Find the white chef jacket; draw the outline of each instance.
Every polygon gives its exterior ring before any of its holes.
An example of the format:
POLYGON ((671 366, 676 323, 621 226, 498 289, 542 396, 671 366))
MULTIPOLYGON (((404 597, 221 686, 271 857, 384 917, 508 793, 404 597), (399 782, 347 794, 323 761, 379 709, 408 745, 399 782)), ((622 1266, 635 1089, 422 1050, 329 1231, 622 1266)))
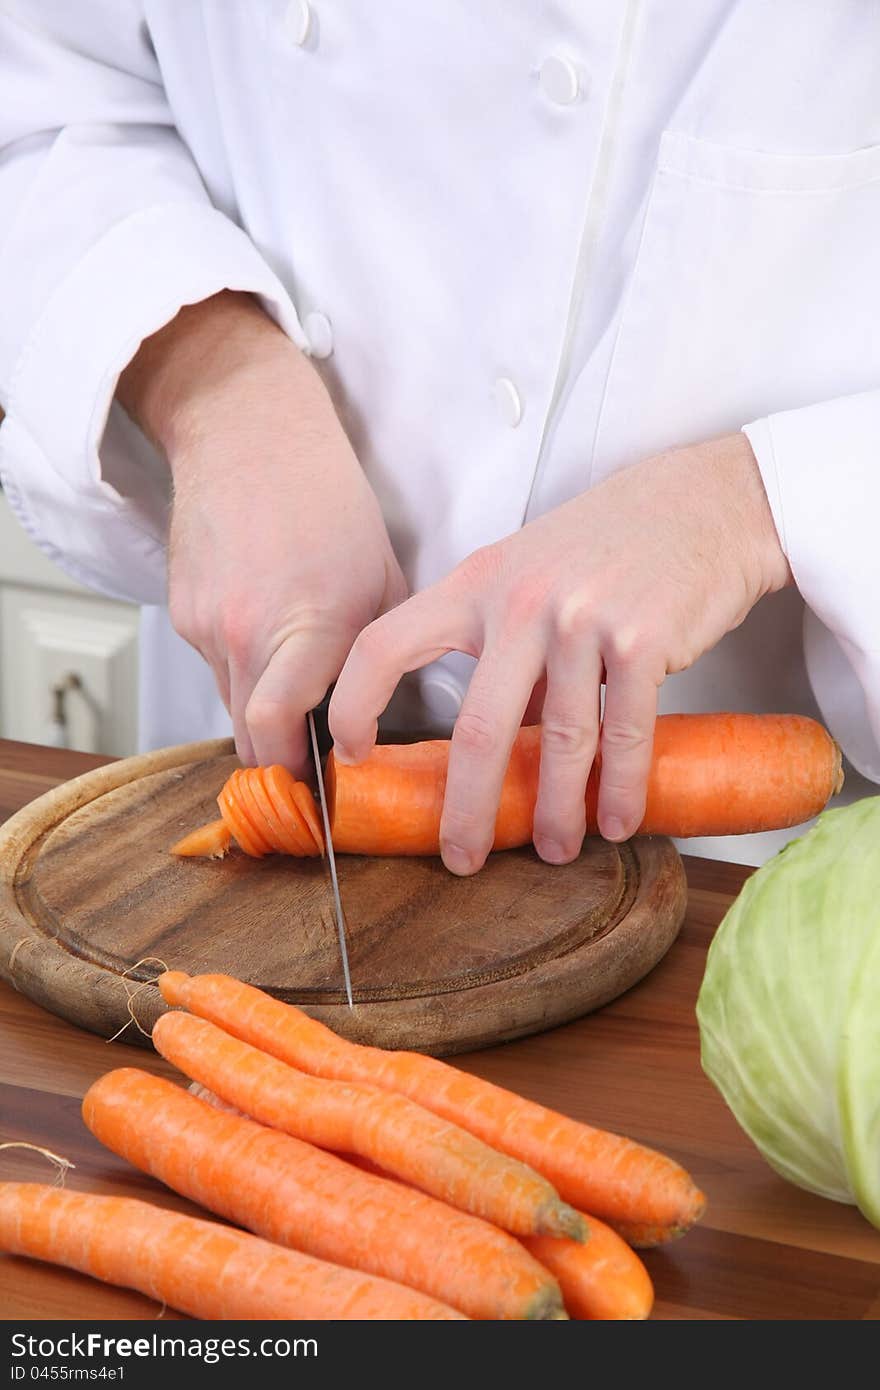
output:
MULTIPOLYGON (((227 288, 249 291, 318 364, 379 500, 399 559, 413 590, 439 580, 465 556, 651 452, 745 427, 798 588, 763 600, 740 628, 662 689, 662 709, 800 710, 824 718, 867 783, 850 772, 850 796, 880 781, 880 8, 863 0, 545 0, 382 0, 0 0, 0 403, 0 477, 19 520, 50 557, 82 583, 143 602, 142 743, 150 747, 229 730, 209 669, 171 630, 164 605, 168 470, 113 400, 118 374, 144 340, 185 305, 227 288)), ((454 654, 403 684, 389 719, 436 730, 453 720, 473 663, 454 654)), ((689 849, 757 862, 781 842, 779 836, 688 842, 689 849)))

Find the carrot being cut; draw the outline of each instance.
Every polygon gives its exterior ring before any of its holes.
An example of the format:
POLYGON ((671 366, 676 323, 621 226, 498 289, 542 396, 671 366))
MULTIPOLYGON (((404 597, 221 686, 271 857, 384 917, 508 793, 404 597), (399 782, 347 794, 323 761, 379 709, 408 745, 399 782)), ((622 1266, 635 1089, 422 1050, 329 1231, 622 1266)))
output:
POLYGON ((136 1199, 85 1194, 34 1183, 0 1182, 0 1250, 65 1266, 112 1284, 134 1289, 196 1318, 211 1320, 331 1320, 456 1320, 461 1313, 407 1287, 306 1256, 220 1224, 175 1213, 136 1199))
POLYGON ((518 1235, 547 1233, 585 1239, 585 1220, 561 1201, 549 1182, 524 1164, 487 1146, 473 1135, 396 1092, 385 1091, 375 1085, 314 1078, 266 1054, 203 1019, 176 1010, 159 1018, 151 1035, 157 1050, 190 1078, 203 1084, 221 1099, 257 1121, 327 1150, 363 1155, 387 1172, 450 1204, 518 1235))
POLYGON ((580 1211, 590 1213, 611 1224, 624 1222, 644 1229, 654 1227, 666 1237, 681 1233, 701 1217, 706 1200, 687 1172, 670 1158, 621 1136, 591 1127, 432 1058, 409 1052, 393 1052, 349 1042, 294 1006, 283 1003, 253 987, 223 975, 190 976, 173 970, 159 975, 158 984, 165 1002, 186 1008, 276 1058, 315 1076, 370 1084, 402 1094, 546 1176, 563 1200, 580 1211))
POLYGON ((653 1285, 644 1264, 624 1240, 612 1229, 591 1215, 588 1219, 590 1238, 586 1244, 545 1236, 526 1238, 523 1242, 526 1248, 553 1273, 561 1287, 566 1310, 572 1318, 580 1320, 642 1320, 648 1318, 654 1302, 653 1285))
POLYGON ((473 1317, 484 1319, 555 1318, 562 1310, 557 1282, 511 1235, 420 1192, 363 1172, 333 1155, 249 1120, 217 1109, 167 1081, 127 1067, 106 1074, 93 1084, 83 1100, 83 1116, 89 1129, 108 1148, 202 1206, 278 1244, 414 1288, 473 1317))
MULTIPOLYGON (((838 745, 818 722, 799 715, 714 713, 659 716, 656 723, 645 815, 638 833, 686 837, 742 834, 795 826, 815 816, 842 786, 841 754, 838 745)), ((334 848, 340 852, 376 855, 437 855, 450 742, 430 741, 407 745, 379 745, 359 766, 342 765, 328 755, 326 777, 334 848)), ((492 847, 496 850, 513 848, 530 842, 540 763, 540 725, 519 730, 504 780, 492 847)), ((235 772, 222 790, 219 803, 228 827, 246 853, 287 850, 287 836, 275 835, 266 817, 247 817, 254 801, 249 784, 258 770, 249 768, 245 779, 235 772)), ((309 811, 309 829, 300 841, 303 856, 321 853, 323 839, 311 792, 282 769, 264 770, 268 779, 289 778, 286 794, 309 811)), ((596 760, 585 792, 587 831, 595 834, 600 760, 596 760)))

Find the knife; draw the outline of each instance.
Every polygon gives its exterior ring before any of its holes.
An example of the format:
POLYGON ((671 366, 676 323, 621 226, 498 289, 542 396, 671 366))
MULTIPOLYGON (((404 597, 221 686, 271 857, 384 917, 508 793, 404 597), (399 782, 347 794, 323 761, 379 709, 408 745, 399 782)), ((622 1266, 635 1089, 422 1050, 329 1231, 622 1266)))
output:
POLYGON ((319 746, 314 713, 311 709, 307 715, 308 725, 322 816, 327 859, 331 880, 341 958, 346 992, 349 1008, 353 1010, 353 1000, 345 926, 338 881, 319 746))

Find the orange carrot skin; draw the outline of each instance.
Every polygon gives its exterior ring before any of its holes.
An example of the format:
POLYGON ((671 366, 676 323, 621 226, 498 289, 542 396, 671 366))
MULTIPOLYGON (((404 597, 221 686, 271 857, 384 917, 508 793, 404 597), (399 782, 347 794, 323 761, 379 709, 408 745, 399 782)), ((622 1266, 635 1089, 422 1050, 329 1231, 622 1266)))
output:
MULTIPOLYGON (((840 749, 818 722, 796 715, 714 713, 660 716, 657 720, 645 815, 637 833, 682 837, 751 833, 801 824, 818 813, 842 784, 840 749)), ((382 855, 434 855, 439 853, 439 828, 445 789, 449 741, 433 741, 420 744, 377 746, 363 763, 353 766, 338 764, 331 753, 327 765, 334 847, 343 852, 382 855)), ((531 839, 539 770, 541 729, 539 725, 523 727, 517 735, 502 790, 492 849, 501 850, 527 844, 531 839)), ((587 831, 597 832, 598 759, 586 789, 587 831)))
POLYGON ((621 1136, 590 1127, 435 1059, 408 1052, 389 1052, 349 1042, 293 1006, 283 1004, 251 986, 222 975, 187 976, 181 972, 166 972, 157 980, 164 999, 208 1019, 247 1042, 301 1070, 329 1078, 369 1083, 399 1092, 543 1174, 568 1204, 608 1222, 685 1230, 701 1217, 706 1199, 683 1168, 664 1155, 621 1136))
POLYGON ((83 1194, 41 1184, 0 1182, 0 1250, 73 1268, 108 1283, 134 1289, 198 1319, 460 1320, 462 1314, 408 1288, 317 1260, 217 1223, 181 1215, 136 1199, 83 1194))
POLYGON ((582 1320, 645 1320, 650 1314, 654 1300, 653 1286, 644 1264, 616 1232, 594 1217, 587 1217, 591 1239, 585 1244, 544 1236, 526 1238, 523 1243, 530 1252, 554 1274, 561 1287, 566 1308, 571 1318, 582 1320))
POLYGON ((283 1134, 217 1109, 167 1081, 127 1067, 105 1075, 93 1084, 82 1101, 85 1124, 105 1146, 191 1200, 275 1243, 411 1287, 470 1316, 489 1318, 553 1317, 561 1308, 561 1294, 551 1275, 508 1234, 420 1193, 357 1169, 330 1154, 283 1134))
POLYGON ((561 1203, 550 1183, 525 1165, 501 1153, 405 1097, 370 1084, 314 1078, 262 1052, 203 1019, 176 1010, 161 1016, 153 1028, 152 1041, 161 1055, 228 1104, 257 1121, 327 1150, 359 1154, 375 1162, 383 1171, 518 1236, 544 1233, 583 1239, 587 1229, 583 1218, 561 1203))

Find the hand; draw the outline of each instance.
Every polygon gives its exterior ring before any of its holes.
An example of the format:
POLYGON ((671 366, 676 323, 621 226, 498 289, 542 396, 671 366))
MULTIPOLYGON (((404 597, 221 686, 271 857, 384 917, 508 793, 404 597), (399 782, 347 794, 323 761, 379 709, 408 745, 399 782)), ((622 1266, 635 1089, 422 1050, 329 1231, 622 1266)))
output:
POLYGON ((407 595, 375 497, 360 468, 320 378, 306 358, 247 296, 226 293, 180 312, 173 323, 145 343, 119 383, 119 398, 165 451, 175 484, 169 548, 169 607, 174 626, 211 664, 223 701, 231 712, 238 754, 244 763, 281 763, 298 773, 308 761, 304 714, 323 698, 361 628, 407 595))
POLYGON ((373 623, 357 638, 337 684, 330 708, 330 726, 341 761, 361 761, 375 740, 376 721, 401 675, 456 649, 480 658, 453 732, 440 842, 446 867, 464 875, 480 868, 491 846, 500 790, 514 737, 535 688, 546 680, 542 712, 541 764, 533 843, 547 862, 566 863, 578 855, 585 831, 584 785, 599 746, 602 758, 598 809, 599 829, 607 839, 622 840, 636 831, 644 812, 658 689, 667 674, 685 669, 740 622, 763 594, 791 582, 754 457, 746 436, 740 434, 657 456, 618 474, 499 542, 474 553, 446 578, 373 623), (605 680, 605 703, 600 732, 600 685, 605 680))

